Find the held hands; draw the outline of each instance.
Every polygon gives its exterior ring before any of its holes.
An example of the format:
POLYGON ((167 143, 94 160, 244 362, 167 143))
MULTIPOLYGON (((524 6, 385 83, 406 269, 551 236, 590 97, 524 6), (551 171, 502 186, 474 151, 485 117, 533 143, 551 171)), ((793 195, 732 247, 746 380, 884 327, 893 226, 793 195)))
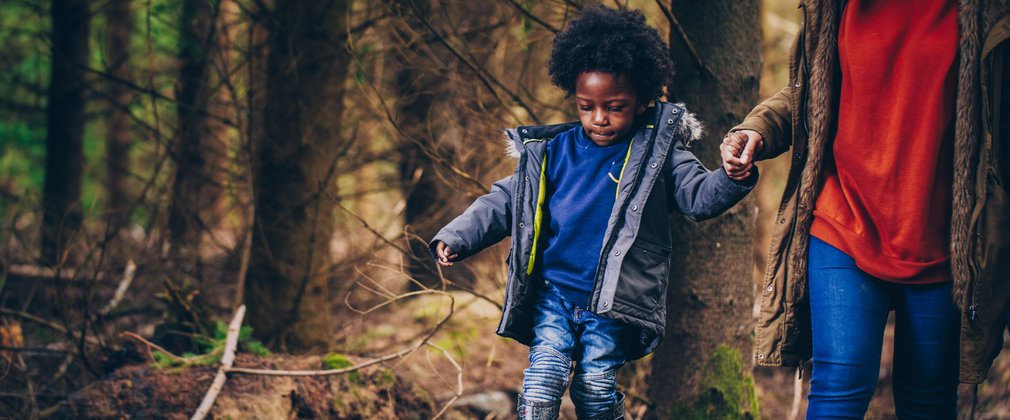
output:
POLYGON ((736 181, 741 181, 747 179, 750 175, 754 165, 753 156, 758 153, 763 149, 763 139, 761 135, 755 131, 751 130, 742 130, 734 132, 728 133, 720 146, 721 155, 724 167, 729 177, 736 181))
POLYGON ((438 257, 437 262, 440 266, 451 267, 454 263, 449 260, 453 260, 458 257, 458 253, 453 253, 449 247, 443 242, 439 241, 436 247, 436 253, 438 257))

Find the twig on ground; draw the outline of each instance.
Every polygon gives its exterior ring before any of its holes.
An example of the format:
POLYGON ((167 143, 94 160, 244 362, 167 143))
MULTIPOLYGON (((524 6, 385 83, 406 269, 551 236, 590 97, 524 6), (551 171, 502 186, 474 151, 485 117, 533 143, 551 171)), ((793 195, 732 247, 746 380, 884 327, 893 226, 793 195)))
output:
POLYGON ((178 356, 140 336, 137 334, 130 332, 123 332, 119 335, 135 339, 146 345, 148 352, 152 359, 154 359, 153 354, 151 354, 151 348, 164 354, 168 357, 177 362, 183 363, 187 362, 185 358, 178 356))
POLYGON ((73 362, 77 354, 76 352, 72 352, 67 355, 61 363, 56 372, 53 376, 51 383, 57 383, 66 373, 73 362))
POLYGON ((219 369, 206 395, 197 410, 191 418, 191 420, 201 420, 208 414, 221 390, 222 390, 227 378, 227 371, 232 367, 238 342, 239 334, 246 309, 245 305, 240 305, 237 310, 229 326, 224 351, 219 369))
MULTIPOLYGON (((49 328, 64 333, 69 333, 69 331, 63 326, 51 321, 23 312, 0 307, 0 313, 7 315, 14 316, 49 328)), ((86 341, 90 344, 100 346, 101 344, 95 337, 86 337, 86 341)), ((76 340, 77 336, 76 333, 72 333, 76 340)))
MULTIPOLYGON (((35 278, 40 279, 50 279, 58 281, 73 282, 80 279, 78 270, 71 268, 61 268, 57 270, 50 267, 44 267, 33 265, 17 264, 13 264, 6 268, 7 276, 10 277, 35 278)), ((100 279, 103 274, 99 274, 100 279)))
POLYGON ((427 345, 440 350, 449 362, 453 365, 457 372, 457 388, 455 394, 433 418, 436 419, 442 416, 448 409, 463 393, 463 371, 461 367, 451 355, 448 351, 437 345, 429 342, 427 345))
POLYGON ((129 260, 124 270, 123 277, 116 290, 113 297, 99 313, 99 314, 104 316, 117 307, 125 295, 126 292, 132 283, 136 272, 136 266, 133 260, 129 260))
POLYGON ((800 407, 803 399, 803 380, 798 374, 794 380, 793 399, 789 416, 789 420, 794 420, 798 418, 799 414, 800 407))

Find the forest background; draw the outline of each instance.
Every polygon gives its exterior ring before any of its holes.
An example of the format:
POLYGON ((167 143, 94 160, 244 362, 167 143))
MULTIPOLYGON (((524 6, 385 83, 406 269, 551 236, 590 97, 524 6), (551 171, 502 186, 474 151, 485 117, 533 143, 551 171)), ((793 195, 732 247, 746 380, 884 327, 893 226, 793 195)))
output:
MULTIPOLYGON (((3 0, 0 4, 0 416, 18 418, 67 417, 188 417, 206 405, 214 417, 495 418, 511 417, 528 350, 494 334, 504 295, 506 242, 443 272, 428 257, 423 243, 515 165, 505 154, 503 128, 575 120, 575 106, 544 77, 552 36, 591 2, 571 0, 297 0, 3 0)), ((631 418, 801 418, 809 377, 791 370, 752 368, 750 346, 768 235, 789 166, 788 156, 759 164, 762 178, 756 192, 722 217, 699 224, 671 217, 675 238, 667 339, 655 354, 622 369, 619 379, 631 418)), ((718 166, 718 138, 753 106, 788 82, 787 54, 803 16, 795 0, 613 0, 604 5, 641 9, 670 44, 677 72, 666 99, 686 103, 710 129, 693 149, 710 168, 718 166)), ((977 418, 1010 418, 1010 357, 1002 356, 978 392, 977 418)), ((889 343, 868 417, 891 419, 889 343)), ((961 414, 971 413, 972 390, 961 387, 961 414)), ((562 416, 574 419, 570 404, 562 416)))

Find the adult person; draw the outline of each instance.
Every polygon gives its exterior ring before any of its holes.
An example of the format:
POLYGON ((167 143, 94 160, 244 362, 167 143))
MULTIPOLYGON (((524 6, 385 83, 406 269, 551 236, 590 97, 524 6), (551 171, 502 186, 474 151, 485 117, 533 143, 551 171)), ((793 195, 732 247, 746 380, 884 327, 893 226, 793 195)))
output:
POLYGON ((983 382, 1000 346, 1010 300, 1010 118, 1010 0, 803 0, 804 24, 790 58, 790 85, 754 108, 731 136, 747 136, 746 149, 739 162, 741 173, 751 166, 750 155, 759 160, 778 156, 792 147, 792 166, 776 219, 761 296, 761 309, 755 336, 755 363, 764 366, 800 366, 807 358, 813 361, 808 418, 863 418, 875 388, 884 327, 889 309, 896 312, 893 388, 898 418, 955 418, 957 374, 963 383, 983 382))

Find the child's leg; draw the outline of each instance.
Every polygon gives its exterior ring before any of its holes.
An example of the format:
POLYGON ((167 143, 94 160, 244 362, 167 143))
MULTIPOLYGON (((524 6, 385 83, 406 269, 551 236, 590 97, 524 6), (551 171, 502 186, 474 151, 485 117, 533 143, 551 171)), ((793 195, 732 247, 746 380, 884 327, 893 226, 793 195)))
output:
POLYGON ((530 367, 524 371, 523 386, 523 393, 520 397, 519 413, 520 419, 550 419, 557 418, 563 393, 567 386, 571 367, 571 357, 574 340, 573 307, 552 287, 546 287, 537 298, 534 320, 534 338, 530 350, 530 367))
POLYGON ((578 336, 576 352, 579 356, 571 389, 571 396, 580 419, 613 419, 624 418, 624 396, 616 391, 616 372, 626 361, 626 355, 622 343, 623 336, 627 329, 623 323, 576 308, 576 317, 578 336))

